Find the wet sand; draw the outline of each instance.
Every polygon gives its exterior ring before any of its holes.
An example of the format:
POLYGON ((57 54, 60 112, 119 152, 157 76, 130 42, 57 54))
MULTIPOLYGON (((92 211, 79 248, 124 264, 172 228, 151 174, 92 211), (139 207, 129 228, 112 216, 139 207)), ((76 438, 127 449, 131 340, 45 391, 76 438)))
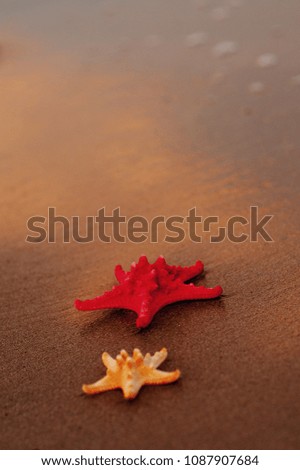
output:
POLYGON ((64 2, 31 2, 1 2, 0 100, 1 230, 1 449, 299 449, 300 324, 299 317, 299 186, 300 116, 299 9, 296 1, 252 0, 233 6, 233 2, 132 1, 90 2, 64 2), (275 242, 209 243, 207 235, 199 245, 187 239, 180 243, 105 244, 98 241, 88 244, 25 244, 27 219, 33 215, 46 215, 49 206, 68 217, 93 215, 103 206, 109 212, 119 205, 126 216, 186 215, 193 206, 201 216, 218 215, 223 223, 234 214, 248 217, 250 205, 257 205, 261 214, 275 215, 268 228, 275 242), (206 276, 198 281, 210 286, 222 284, 225 296, 217 300, 179 303, 162 309, 149 328, 139 332, 135 326, 135 314, 129 311, 77 312, 73 306, 74 299, 97 296, 114 285, 113 267, 120 262, 126 268, 144 252, 152 262, 162 253, 170 264, 192 264, 199 258, 205 263, 206 276), (81 393, 81 384, 97 380, 105 372, 100 357, 104 349, 115 356, 121 348, 154 352, 166 345, 170 354, 163 369, 181 369, 182 377, 176 385, 145 387, 135 401, 126 403, 119 390, 88 398, 81 393))

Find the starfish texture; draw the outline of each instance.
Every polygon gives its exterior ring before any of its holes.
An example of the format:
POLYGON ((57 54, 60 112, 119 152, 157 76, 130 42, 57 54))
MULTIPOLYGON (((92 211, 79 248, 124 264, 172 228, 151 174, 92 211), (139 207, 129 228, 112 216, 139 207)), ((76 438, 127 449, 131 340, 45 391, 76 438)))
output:
POLYGON ((197 261, 195 265, 189 267, 173 266, 168 265, 162 256, 157 259, 154 264, 150 264, 146 256, 141 256, 138 263, 132 263, 131 268, 129 272, 125 272, 119 264, 115 268, 115 275, 119 285, 113 287, 111 291, 107 291, 101 296, 86 301, 76 300, 75 305, 78 310, 86 310, 107 309, 112 308, 133 310, 137 313, 138 317, 136 321, 136 327, 141 328, 148 326, 157 312, 163 307, 178 301, 202 299, 209 299, 219 297, 222 293, 222 286, 217 286, 213 288, 209 288, 202 286, 198 287, 191 283, 187 285, 185 282, 200 274, 203 270, 203 262, 197 261))
POLYGON ((180 371, 176 370, 172 372, 168 372, 157 370, 158 366, 167 358, 167 349, 163 348, 152 356, 148 352, 144 357, 139 349, 134 349, 132 358, 124 349, 114 360, 106 351, 102 354, 102 360, 107 369, 106 375, 98 381, 89 385, 83 385, 82 390, 87 394, 97 394, 106 391, 121 388, 125 399, 134 399, 137 395, 143 385, 155 385, 172 383, 180 377, 180 371))

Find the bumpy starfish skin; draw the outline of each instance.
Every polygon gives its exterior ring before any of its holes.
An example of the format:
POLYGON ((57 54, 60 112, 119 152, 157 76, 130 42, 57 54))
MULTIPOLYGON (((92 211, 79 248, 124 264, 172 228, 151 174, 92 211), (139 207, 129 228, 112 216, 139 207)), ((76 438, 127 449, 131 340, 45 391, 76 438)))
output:
POLYGON ((149 325, 157 311, 167 305, 178 301, 202 299, 210 299, 218 297, 222 294, 222 287, 207 288, 203 286, 198 287, 193 284, 185 284, 186 281, 193 278, 201 273, 204 267, 202 261, 197 261, 195 265, 188 267, 172 266, 168 265, 163 257, 159 257, 153 264, 149 263, 146 256, 141 256, 138 263, 132 263, 131 268, 129 272, 125 272, 119 264, 115 268, 115 275, 120 284, 103 294, 103 295, 90 300, 76 300, 75 305, 78 310, 90 310, 116 308, 121 309, 127 309, 135 311, 138 316, 136 323, 137 327, 141 328, 149 325))
POLYGON ((126 351, 122 350, 115 360, 106 352, 103 353, 102 360, 107 369, 106 376, 94 383, 89 385, 83 385, 82 390, 87 394, 97 394, 106 391, 121 388, 125 399, 134 399, 137 395, 143 385, 155 385, 172 383, 180 377, 180 371, 176 370, 172 372, 168 372, 157 370, 158 366, 167 358, 167 349, 163 348, 161 351, 157 352, 152 356, 148 353, 144 357, 139 349, 134 349, 133 354, 131 358, 126 351))

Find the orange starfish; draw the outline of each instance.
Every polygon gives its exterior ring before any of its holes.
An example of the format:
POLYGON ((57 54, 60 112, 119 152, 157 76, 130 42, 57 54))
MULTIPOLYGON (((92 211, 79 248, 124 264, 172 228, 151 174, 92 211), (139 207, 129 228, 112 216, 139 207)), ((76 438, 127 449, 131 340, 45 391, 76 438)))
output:
POLYGON ((124 349, 114 360, 106 351, 102 355, 102 360, 107 369, 106 375, 98 381, 89 385, 83 385, 82 390, 87 394, 95 394, 119 388, 123 391, 124 398, 129 399, 134 399, 137 395, 143 385, 152 385, 167 384, 178 380, 181 371, 177 370, 170 372, 158 370, 159 365, 167 358, 167 349, 163 348, 152 356, 148 352, 144 357, 139 349, 134 349, 132 358, 124 349))

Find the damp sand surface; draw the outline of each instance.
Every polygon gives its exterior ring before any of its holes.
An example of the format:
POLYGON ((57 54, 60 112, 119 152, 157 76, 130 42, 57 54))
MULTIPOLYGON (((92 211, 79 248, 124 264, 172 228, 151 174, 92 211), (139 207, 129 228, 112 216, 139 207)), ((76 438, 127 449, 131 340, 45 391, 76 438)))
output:
POLYGON ((299 9, 297 0, 206 1, 144 0, 85 2, 67 0, 48 2, 1 1, 0 73, 1 261, 1 448, 12 449, 299 449, 300 384, 299 259, 299 190, 300 114, 299 9), (268 228, 274 242, 210 243, 208 234, 203 234, 203 243, 193 243, 187 238, 179 244, 165 243, 161 232, 158 243, 63 244, 59 235, 56 243, 25 244, 27 219, 33 215, 47 216, 47 207, 55 207, 60 215, 86 217, 104 206, 108 212, 118 206, 126 216, 186 215, 189 208, 196 207, 199 216, 219 216, 221 225, 234 215, 249 217, 249 206, 259 206, 259 215, 274 214, 268 228), (114 285, 113 267, 120 262, 126 268, 144 252, 152 262, 162 253, 170 264, 190 265, 200 258, 205 263, 205 276, 196 282, 211 286, 222 284, 225 296, 218 300, 179 303, 162 309, 148 329, 137 331, 133 311, 76 312, 73 299, 97 296, 114 285), (100 357, 104 350, 115 356, 123 347, 129 351, 136 347, 151 354, 165 346, 170 353, 163 369, 183 371, 178 384, 144 388, 135 401, 127 403, 119 390, 88 398, 81 393, 81 384, 96 381, 105 372, 100 357))

